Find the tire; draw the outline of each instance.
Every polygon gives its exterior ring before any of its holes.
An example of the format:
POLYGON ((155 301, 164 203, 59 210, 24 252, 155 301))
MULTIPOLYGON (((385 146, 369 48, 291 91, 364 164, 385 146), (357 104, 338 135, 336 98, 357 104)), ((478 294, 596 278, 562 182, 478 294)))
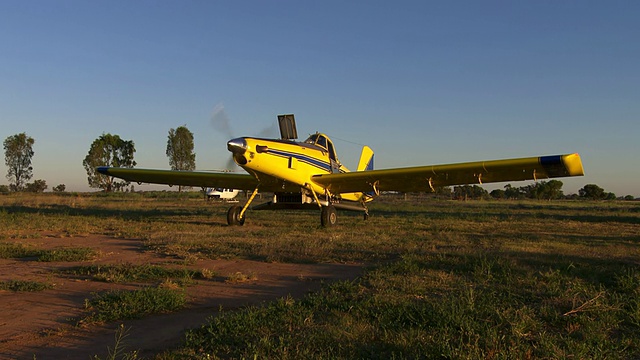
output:
POLYGON ((240 217, 240 214, 242 210, 242 206, 236 205, 231 207, 228 211, 227 216, 227 221, 229 226, 240 226, 244 225, 245 219, 244 217, 240 217))
POLYGON ((321 215, 321 225, 324 227, 330 227, 336 225, 337 221, 337 213, 335 207, 331 205, 327 206, 323 206, 322 208, 321 215))

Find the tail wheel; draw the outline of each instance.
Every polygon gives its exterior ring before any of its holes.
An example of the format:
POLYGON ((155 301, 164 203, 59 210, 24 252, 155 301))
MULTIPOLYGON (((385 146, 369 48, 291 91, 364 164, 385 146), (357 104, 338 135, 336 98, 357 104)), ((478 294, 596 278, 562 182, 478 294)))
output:
POLYGON ((337 213, 335 207, 331 205, 327 206, 323 206, 322 208, 321 215, 321 225, 324 227, 330 227, 336 224, 337 222, 337 213))
POLYGON ((238 205, 236 205, 231 207, 228 211, 227 215, 227 219, 228 225, 233 226, 241 226, 245 223, 245 218, 240 216, 241 210, 242 212, 242 207, 238 205))

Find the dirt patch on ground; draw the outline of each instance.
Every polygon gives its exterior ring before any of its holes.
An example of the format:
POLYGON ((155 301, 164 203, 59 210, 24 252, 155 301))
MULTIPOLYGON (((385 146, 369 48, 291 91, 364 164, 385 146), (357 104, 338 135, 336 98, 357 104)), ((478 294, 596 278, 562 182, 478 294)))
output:
POLYGON ((249 305, 257 305, 286 296, 299 297, 316 290, 325 282, 356 278, 361 272, 361 266, 334 264, 293 264, 267 263, 244 260, 199 260, 187 266, 195 270, 210 269, 218 275, 206 280, 199 279, 187 287, 188 303, 187 308, 175 313, 150 316, 140 319, 100 325, 77 326, 77 320, 83 316, 85 300, 91 298, 93 293, 117 289, 132 289, 139 285, 106 283, 84 279, 59 273, 60 269, 82 265, 101 264, 151 264, 176 266, 176 259, 162 257, 154 252, 144 251, 140 240, 117 239, 99 236, 63 238, 52 235, 44 238, 14 240, 21 243, 33 245, 40 249, 64 247, 88 247, 99 251, 99 258, 89 262, 39 262, 32 259, 0 259, 0 281, 15 280, 26 280, 43 282, 54 285, 52 289, 36 292, 0 291, 0 358, 15 359, 65 359, 86 359, 96 355, 105 358, 109 347, 113 348, 116 331, 122 323, 128 330, 128 336, 125 341, 126 351, 138 350, 140 355, 146 357, 178 345, 181 340, 184 330, 197 327, 205 323, 207 318, 216 314, 221 309, 234 309, 249 305), (256 274, 257 280, 241 283, 225 283, 226 276, 237 272, 256 274))

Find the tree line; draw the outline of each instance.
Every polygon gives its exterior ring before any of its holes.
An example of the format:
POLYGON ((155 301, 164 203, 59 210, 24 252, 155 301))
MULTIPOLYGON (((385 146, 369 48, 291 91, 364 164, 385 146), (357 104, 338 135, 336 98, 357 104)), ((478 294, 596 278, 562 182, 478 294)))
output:
MULTIPOLYGON (((511 184, 504 185, 504 189, 495 189, 490 192, 477 185, 465 185, 449 187, 436 188, 436 196, 458 199, 535 199, 542 200, 571 199, 612 200, 617 199, 616 195, 594 184, 588 184, 579 190, 578 194, 565 195, 562 190, 563 182, 558 180, 549 180, 514 188, 511 184)), ((87 180, 90 187, 100 189, 106 192, 127 190, 130 182, 103 175, 97 172, 96 168, 101 166, 133 168, 136 164, 134 159, 135 145, 132 140, 124 140, 118 135, 104 133, 93 141, 82 163, 87 173, 87 180)), ((6 177, 10 182, 9 186, 0 184, 0 193, 17 192, 44 192, 48 187, 45 180, 40 179, 29 183, 33 175, 32 159, 34 155, 33 146, 36 141, 25 133, 8 136, 4 141, 5 163, 8 169, 6 177)), ((169 129, 165 154, 168 158, 171 170, 195 171, 194 135, 184 124, 183 126, 169 129)), ((63 183, 52 188, 53 192, 63 192, 67 189, 63 183)), ((634 196, 628 195, 621 199, 634 200, 634 196)))
MULTIPOLYGON (((449 189, 449 194, 452 198, 461 200, 472 199, 510 199, 514 200, 523 199, 549 200, 570 199, 607 200, 614 200, 619 199, 613 192, 607 192, 602 188, 595 184, 587 184, 583 188, 579 189, 578 194, 565 195, 562 190, 563 182, 558 180, 551 180, 549 181, 542 181, 519 187, 515 187, 510 184, 505 185, 504 189, 495 189, 490 192, 477 185, 469 185, 455 186, 453 190, 449 189)), ((634 200, 632 194, 619 198, 623 200, 634 200)), ((448 194, 446 190, 440 194, 448 194)))
MULTIPOLYGON (((134 156, 136 150, 133 140, 124 140, 118 135, 104 133, 93 141, 86 156, 83 161, 83 165, 87 173, 87 179, 89 187, 100 189, 106 192, 123 191, 128 188, 129 182, 119 180, 109 176, 102 175, 96 171, 97 167, 104 166, 133 168, 136 164, 134 156)), ((8 168, 6 178, 10 181, 9 185, 0 185, 0 193, 19 192, 44 192, 48 187, 45 180, 41 179, 29 182, 33 176, 32 160, 34 155, 33 146, 36 141, 25 133, 21 133, 7 137, 4 141, 5 163, 8 168)), ((184 125, 175 129, 171 128, 168 134, 166 153, 172 170, 195 170, 194 134, 184 125)), ((67 189, 63 183, 52 188, 53 192, 63 192, 67 189)), ((183 187, 179 187, 180 192, 183 187)))

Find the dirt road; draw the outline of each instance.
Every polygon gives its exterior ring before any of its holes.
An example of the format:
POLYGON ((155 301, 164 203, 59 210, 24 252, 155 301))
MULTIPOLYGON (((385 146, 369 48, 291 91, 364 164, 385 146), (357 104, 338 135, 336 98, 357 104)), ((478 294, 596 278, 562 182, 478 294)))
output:
POLYGON ((93 293, 117 289, 134 289, 142 284, 118 284, 102 282, 59 273, 60 269, 82 265, 103 264, 150 264, 177 267, 176 259, 163 257, 153 252, 144 251, 140 240, 119 239, 99 236, 61 238, 51 235, 35 239, 8 240, 31 245, 43 249, 63 247, 85 247, 95 249, 100 254, 96 260, 81 262, 39 262, 32 259, 0 259, 0 281, 15 280, 26 280, 43 282, 53 285, 52 289, 36 292, 17 292, 0 290, 0 359, 87 359, 95 355, 104 358, 115 343, 116 330, 123 324, 128 333, 125 342, 125 351, 139 351, 140 356, 147 357, 180 344, 184 330, 197 327, 205 323, 207 318, 216 314, 221 309, 235 309, 248 305, 257 305, 286 296, 300 297, 319 288, 323 282, 354 278, 360 274, 362 267, 355 265, 325 264, 293 264, 267 263, 244 260, 198 260, 186 267, 194 270, 209 269, 215 272, 216 276, 210 279, 199 279, 187 287, 188 304, 186 308, 176 313, 154 315, 140 319, 97 325, 77 326, 77 321, 83 316, 85 300, 91 298, 93 293), (226 283, 227 275, 237 272, 256 274, 257 280, 240 283, 226 283))

